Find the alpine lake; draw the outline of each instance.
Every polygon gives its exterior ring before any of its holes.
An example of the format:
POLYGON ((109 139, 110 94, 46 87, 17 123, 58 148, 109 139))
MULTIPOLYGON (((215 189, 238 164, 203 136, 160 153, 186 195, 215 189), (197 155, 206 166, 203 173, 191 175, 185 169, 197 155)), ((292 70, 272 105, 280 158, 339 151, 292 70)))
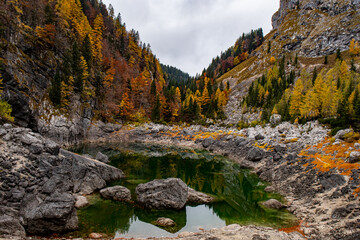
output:
POLYGON ((145 183, 153 180, 173 177, 182 179, 188 186, 198 191, 213 195, 219 200, 214 203, 194 206, 187 204, 185 208, 179 211, 169 210, 151 210, 145 209, 134 203, 126 203, 103 199, 98 193, 88 196, 90 205, 78 211, 79 223, 79 231, 71 233, 71 236, 86 237, 92 232, 105 233, 108 237, 121 238, 169 237, 175 237, 181 232, 197 232, 203 229, 208 230, 215 228, 220 228, 230 224, 266 226, 276 228, 288 228, 298 224, 297 218, 286 210, 276 210, 263 208, 259 203, 272 198, 282 201, 282 197, 278 194, 265 192, 266 182, 261 181, 256 174, 247 169, 244 169, 226 157, 213 154, 208 151, 165 146, 134 143, 120 144, 86 145, 77 146, 69 149, 77 153, 94 156, 100 151, 108 156, 111 165, 120 169, 125 173, 126 178, 120 181, 112 182, 107 186, 121 185, 131 190, 133 200, 136 200, 135 189, 138 184, 145 183), (156 226, 155 221, 160 217, 170 218, 176 222, 176 226, 166 229, 156 226))

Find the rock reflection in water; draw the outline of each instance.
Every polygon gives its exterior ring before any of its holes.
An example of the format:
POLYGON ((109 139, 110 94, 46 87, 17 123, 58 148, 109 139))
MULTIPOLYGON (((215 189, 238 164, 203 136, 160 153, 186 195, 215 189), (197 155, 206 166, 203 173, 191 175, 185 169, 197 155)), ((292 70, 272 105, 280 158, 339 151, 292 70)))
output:
POLYGON ((187 185, 196 190, 213 195, 222 200, 213 204, 197 206, 187 206, 185 211, 165 211, 145 210, 128 204, 105 201, 101 201, 94 205, 80 211, 80 219, 84 222, 81 232, 89 232, 89 228, 97 232, 103 232, 120 237, 149 237, 172 236, 179 231, 198 231, 199 227, 207 229, 218 227, 234 223, 243 224, 252 224, 275 227, 285 227, 292 226, 297 219, 284 210, 270 210, 260 207, 258 202, 265 201, 271 198, 280 198, 279 195, 264 192, 265 184, 254 174, 247 170, 242 169, 236 164, 221 156, 212 155, 209 152, 189 149, 183 149, 160 146, 149 146, 138 144, 131 144, 126 146, 113 145, 99 146, 82 146, 76 152, 94 155, 99 151, 108 154, 112 165, 123 170, 127 178, 119 182, 113 183, 113 185, 122 185, 132 190, 132 198, 136 199, 134 192, 137 185, 156 179, 175 177, 183 180, 187 185), (174 228, 162 229, 154 225, 158 217, 165 217, 174 220, 177 224, 174 228))

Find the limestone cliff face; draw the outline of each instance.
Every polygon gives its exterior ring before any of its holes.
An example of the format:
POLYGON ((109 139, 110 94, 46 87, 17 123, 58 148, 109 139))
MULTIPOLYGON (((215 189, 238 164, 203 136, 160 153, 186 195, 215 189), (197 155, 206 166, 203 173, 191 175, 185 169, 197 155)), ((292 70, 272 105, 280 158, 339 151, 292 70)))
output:
POLYGON ((347 11, 355 10, 359 10, 360 4, 360 0, 339 0, 341 1, 335 0, 305 0, 301 1, 297 0, 280 0, 280 7, 278 11, 273 15, 272 20, 272 24, 274 29, 278 28, 282 24, 285 17, 290 11, 295 9, 308 11, 312 10, 316 10, 321 12, 326 13, 331 16, 337 15, 347 11))
POLYGON ((278 44, 277 48, 279 49, 278 54, 289 52, 297 51, 300 55, 308 57, 314 57, 328 55, 334 53, 338 48, 342 51, 347 50, 351 39, 360 40, 360 0, 342 0, 338 1, 332 0, 306 0, 302 1, 294 0, 281 0, 279 10, 272 16, 272 23, 275 33, 271 40, 273 40, 278 44))
MULTIPOLYGON (((309 61, 302 61, 298 68, 293 68, 290 63, 286 67, 286 71, 297 70, 295 71, 308 70, 310 73, 315 66, 314 59, 322 57, 336 53, 338 49, 342 52, 349 49, 350 41, 353 39, 360 41, 360 0, 281 0, 279 10, 273 15, 272 20, 273 30, 266 36, 263 44, 254 51, 247 62, 225 74, 227 78, 221 78, 224 82, 229 81, 232 86, 232 91, 225 112, 228 118, 228 123, 237 123, 240 119, 245 120, 250 122, 256 119, 259 115, 251 114, 243 115, 241 106, 243 97, 248 93, 248 89, 252 82, 258 78, 272 67, 269 63, 269 59, 272 57, 279 59, 285 56, 287 60, 295 59, 296 55, 309 61), (270 52, 268 51, 269 41, 271 46, 270 52)), ((322 67, 324 59, 315 63, 322 67)))

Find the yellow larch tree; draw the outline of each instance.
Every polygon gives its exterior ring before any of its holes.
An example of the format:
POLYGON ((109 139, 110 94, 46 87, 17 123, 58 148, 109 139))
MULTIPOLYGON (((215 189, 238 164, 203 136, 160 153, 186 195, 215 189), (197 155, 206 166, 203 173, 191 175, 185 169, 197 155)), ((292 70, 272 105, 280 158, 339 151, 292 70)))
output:
POLYGON ((134 107, 129 97, 129 95, 127 91, 123 94, 122 99, 122 100, 119 106, 119 116, 124 119, 126 120, 130 120, 132 114, 134 109, 134 107))
POLYGON ((100 61, 102 60, 102 37, 104 25, 103 18, 102 14, 98 14, 95 19, 94 22, 93 35, 92 33, 93 38, 92 39, 93 43, 92 45, 93 51, 93 55, 95 58, 96 59, 100 61))
POLYGON ((301 79, 298 79, 295 85, 292 95, 290 99, 290 103, 289 112, 291 116, 299 116, 300 114, 300 109, 302 105, 303 99, 304 98, 303 93, 304 87, 301 79))
POLYGON ((357 40, 356 42, 354 38, 353 38, 350 43, 350 46, 349 51, 351 55, 356 56, 360 54, 360 48, 359 43, 357 40))

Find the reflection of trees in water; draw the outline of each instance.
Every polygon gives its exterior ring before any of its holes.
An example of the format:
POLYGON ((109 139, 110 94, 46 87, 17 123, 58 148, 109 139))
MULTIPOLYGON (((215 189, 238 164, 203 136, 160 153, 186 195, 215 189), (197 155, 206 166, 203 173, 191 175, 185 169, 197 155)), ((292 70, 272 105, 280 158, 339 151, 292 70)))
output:
POLYGON ((85 209, 78 211, 79 219, 79 226, 82 232, 83 233, 88 234, 92 232, 100 232, 105 233, 109 235, 113 235, 117 231, 124 233, 128 232, 131 224, 133 222, 136 220, 136 216, 134 214, 134 208, 129 204, 125 203, 121 203, 108 200, 98 201, 94 204, 90 206, 85 209))
MULTIPOLYGON (((228 224, 233 223, 247 224, 248 223, 275 226, 280 223, 287 223, 289 214, 276 211, 270 211, 262 209, 258 204, 259 201, 263 201, 268 199, 268 194, 263 191, 263 187, 259 186, 260 181, 256 175, 250 173, 250 171, 241 169, 238 165, 227 161, 222 158, 218 159, 208 153, 204 153, 198 154, 196 160, 185 157, 198 153, 190 152, 182 153, 181 150, 177 153, 172 152, 166 155, 157 156, 145 155, 132 152, 125 152, 114 154, 111 159, 111 164, 123 170, 127 177, 126 182, 121 184, 129 188, 133 192, 138 183, 146 182, 156 179, 175 177, 181 178, 185 183, 196 190, 215 195, 226 201, 220 202, 209 205, 214 213, 228 224)), ((116 205, 108 204, 97 211, 89 207, 86 211, 87 225, 96 226, 92 231, 99 231, 106 232, 111 234, 120 228, 122 233, 126 233, 133 221, 135 221, 137 216, 141 221, 153 224, 158 217, 167 217, 173 219, 177 224, 176 229, 164 229, 172 232, 183 228, 186 224, 186 211, 184 210, 179 212, 175 211, 151 212, 141 209, 134 210, 133 206, 129 205, 116 205)), ((152 150, 161 151, 157 147, 152 150)))

